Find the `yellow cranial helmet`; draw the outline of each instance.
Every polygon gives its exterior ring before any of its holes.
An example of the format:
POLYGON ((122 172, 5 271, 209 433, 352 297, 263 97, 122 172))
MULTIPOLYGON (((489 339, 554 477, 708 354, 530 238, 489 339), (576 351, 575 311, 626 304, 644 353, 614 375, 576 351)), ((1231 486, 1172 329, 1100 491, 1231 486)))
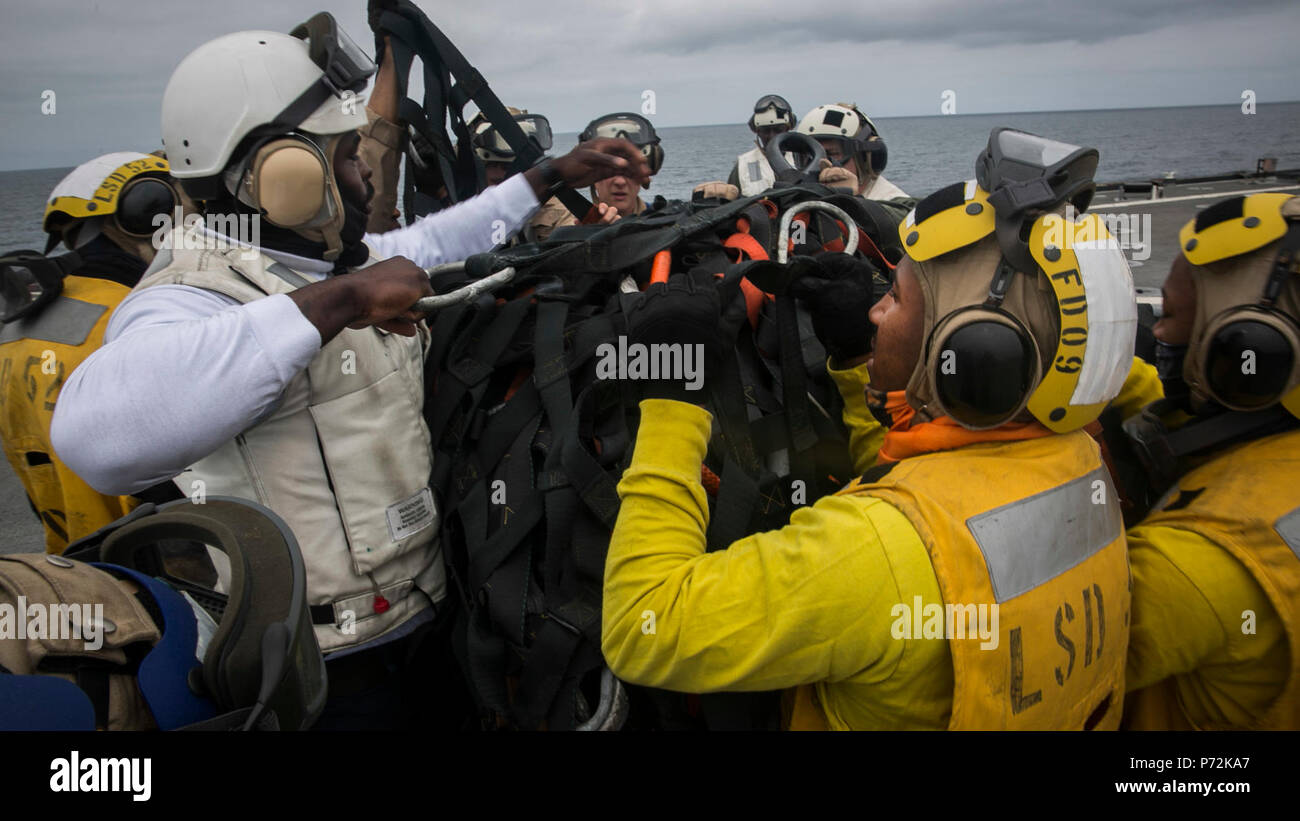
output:
POLYGON ((1087 202, 1097 152, 1003 129, 995 129, 980 165, 988 165, 995 145, 1012 145, 1017 154, 1015 167, 1004 158, 982 169, 982 178, 952 185, 922 200, 899 226, 899 234, 916 273, 925 300, 925 345, 906 390, 909 402, 925 420, 947 415, 968 429, 991 429, 1029 414, 1054 432, 1077 430, 1095 419, 1121 388, 1131 365, 1137 320, 1135 295, 1127 261, 1103 222, 1094 215, 1077 215, 1073 202, 1087 202), (1037 140, 1043 162, 1035 172, 1030 152, 1037 140), (991 180, 993 191, 980 183, 991 180))
MULTIPOLYGON (((81 220, 99 217, 112 217, 124 232, 135 237, 147 237, 157 229, 152 218, 158 214, 170 214, 179 200, 169 177, 170 167, 166 159, 155 155, 135 152, 117 152, 97 157, 77 167, 56 185, 47 201, 43 221, 43 230, 53 235, 69 220, 81 220)), ((51 248, 58 239, 52 236, 51 248)))
POLYGON ((1189 270, 1196 293, 1196 311, 1183 369, 1183 378, 1194 396, 1240 411, 1262 410, 1279 403, 1295 416, 1300 417, 1300 197, 1276 192, 1230 197, 1207 208, 1180 229, 1180 248, 1191 265, 1189 270))

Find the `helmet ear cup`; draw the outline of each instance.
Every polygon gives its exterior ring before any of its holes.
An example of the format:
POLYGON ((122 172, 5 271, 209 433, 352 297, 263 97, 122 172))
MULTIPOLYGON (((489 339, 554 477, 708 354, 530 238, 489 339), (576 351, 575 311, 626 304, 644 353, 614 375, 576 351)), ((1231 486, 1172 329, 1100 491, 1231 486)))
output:
POLYGON ((983 307, 972 307, 955 311, 937 325, 928 345, 926 366, 932 390, 943 412, 968 429, 979 430, 993 428, 1008 422, 1023 410, 1041 375, 1039 351, 1031 334, 1011 315, 983 307))
POLYGON ((1228 312, 1208 327, 1203 337, 1207 340, 1203 366, 1203 383, 1212 398, 1229 409, 1241 411, 1260 410, 1278 402, 1298 378, 1297 367, 1300 362, 1300 335, 1294 323, 1281 314, 1257 308, 1247 308, 1228 312))
POLYGON ((273 140, 256 150, 245 183, 251 204, 262 211, 271 223, 291 230, 308 227, 331 214, 333 205, 330 195, 331 176, 325 156, 318 147, 306 140, 295 138, 273 140))
POLYGON ((662 166, 664 155, 664 151, 662 147, 658 142, 647 146, 643 149, 650 167, 650 172, 652 176, 658 173, 662 166))
POLYGON ((868 141, 865 149, 870 169, 875 174, 879 175, 885 170, 888 158, 888 153, 886 145, 882 138, 877 137, 868 141))
POLYGON ((146 237, 152 235, 158 226, 154 218, 160 214, 172 215, 175 207, 180 201, 176 189, 169 183, 160 177, 143 177, 129 182, 119 196, 117 209, 113 212, 113 217, 123 232, 136 237, 146 237))

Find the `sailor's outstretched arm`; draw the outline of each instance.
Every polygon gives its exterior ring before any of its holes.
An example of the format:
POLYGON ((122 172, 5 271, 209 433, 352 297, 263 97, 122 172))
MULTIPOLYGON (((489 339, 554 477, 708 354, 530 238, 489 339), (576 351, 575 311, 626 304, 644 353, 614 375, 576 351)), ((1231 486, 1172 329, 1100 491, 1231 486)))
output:
POLYGON ((403 256, 426 268, 487 251, 522 228, 540 204, 524 175, 516 175, 468 200, 420 219, 411 225, 381 234, 366 234, 364 240, 377 258, 385 259, 395 256, 403 256))
POLYGON ((554 185, 561 182, 576 190, 612 176, 621 175, 637 182, 649 181, 649 166, 639 150, 628 141, 620 139, 596 139, 579 145, 567 154, 546 161, 550 168, 535 167, 516 175, 464 202, 421 219, 409 226, 383 234, 367 234, 364 239, 378 258, 404 256, 424 268, 452 261, 462 260, 473 254, 487 251, 521 229, 554 185))

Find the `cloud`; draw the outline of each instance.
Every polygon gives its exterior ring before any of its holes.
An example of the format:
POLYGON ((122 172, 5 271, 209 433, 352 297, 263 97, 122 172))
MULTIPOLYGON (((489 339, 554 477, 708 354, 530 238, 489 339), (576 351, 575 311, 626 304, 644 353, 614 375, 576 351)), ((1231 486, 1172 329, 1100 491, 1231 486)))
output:
MULTIPOLYGON (((1255 89, 1261 101, 1293 99, 1300 62, 1293 35, 1300 27, 1300 7, 1291 0, 1144 0, 1017 1, 1007 0, 820 0, 811 4, 779 0, 649 0, 597 5, 575 0, 420 3, 482 73, 504 101, 547 114, 557 131, 577 131, 592 117, 612 110, 639 110, 644 90, 655 91, 659 126, 743 121, 753 100, 764 92, 784 93, 800 112, 830 100, 855 100, 878 116, 936 114, 943 90, 956 89, 960 113, 1236 102, 1243 88, 1255 89)), ((161 93, 174 66, 194 47, 221 34, 250 27, 284 31, 324 7, 366 48, 371 41, 362 0, 310 0, 271 4, 261 0, 107 0, 1 1, 9 13, 0 65, 7 82, 0 89, 0 168, 71 165, 103 151, 158 146, 161 93), (41 93, 56 90, 59 108, 52 118, 41 113, 41 93)))

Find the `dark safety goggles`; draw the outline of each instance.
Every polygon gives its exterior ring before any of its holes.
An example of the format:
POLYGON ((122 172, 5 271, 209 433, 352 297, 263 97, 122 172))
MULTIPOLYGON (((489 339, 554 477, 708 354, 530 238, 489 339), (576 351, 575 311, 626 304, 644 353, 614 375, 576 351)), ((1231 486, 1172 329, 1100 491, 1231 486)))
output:
MULTIPOLYGON (((553 144, 553 133, 546 116, 534 114, 520 114, 513 116, 528 140, 532 142, 541 153, 549 151, 553 144)), ((471 142, 474 147, 491 153, 502 158, 503 161, 513 159, 516 153, 495 127, 489 127, 474 135, 471 142)))
POLYGON ((785 116, 791 113, 792 109, 791 105, 782 97, 778 95, 766 95, 758 100, 755 104, 753 110, 755 115, 775 106, 778 115, 785 116))
POLYGON ((847 138, 818 135, 810 135, 821 144, 826 151, 826 157, 835 167, 843 167, 846 162, 853 160, 858 156, 859 147, 856 141, 847 138))
POLYGON ((156 216, 160 214, 171 215, 178 202, 176 191, 166 182, 156 177, 141 177, 129 182, 120 195, 114 215, 118 225, 125 233, 137 237, 150 237, 157 229, 156 216))
POLYGON ((659 138, 652 124, 645 118, 637 114, 624 112, 605 116, 592 121, 580 136, 581 142, 597 138, 623 138, 638 146, 642 146, 659 143, 659 138))

